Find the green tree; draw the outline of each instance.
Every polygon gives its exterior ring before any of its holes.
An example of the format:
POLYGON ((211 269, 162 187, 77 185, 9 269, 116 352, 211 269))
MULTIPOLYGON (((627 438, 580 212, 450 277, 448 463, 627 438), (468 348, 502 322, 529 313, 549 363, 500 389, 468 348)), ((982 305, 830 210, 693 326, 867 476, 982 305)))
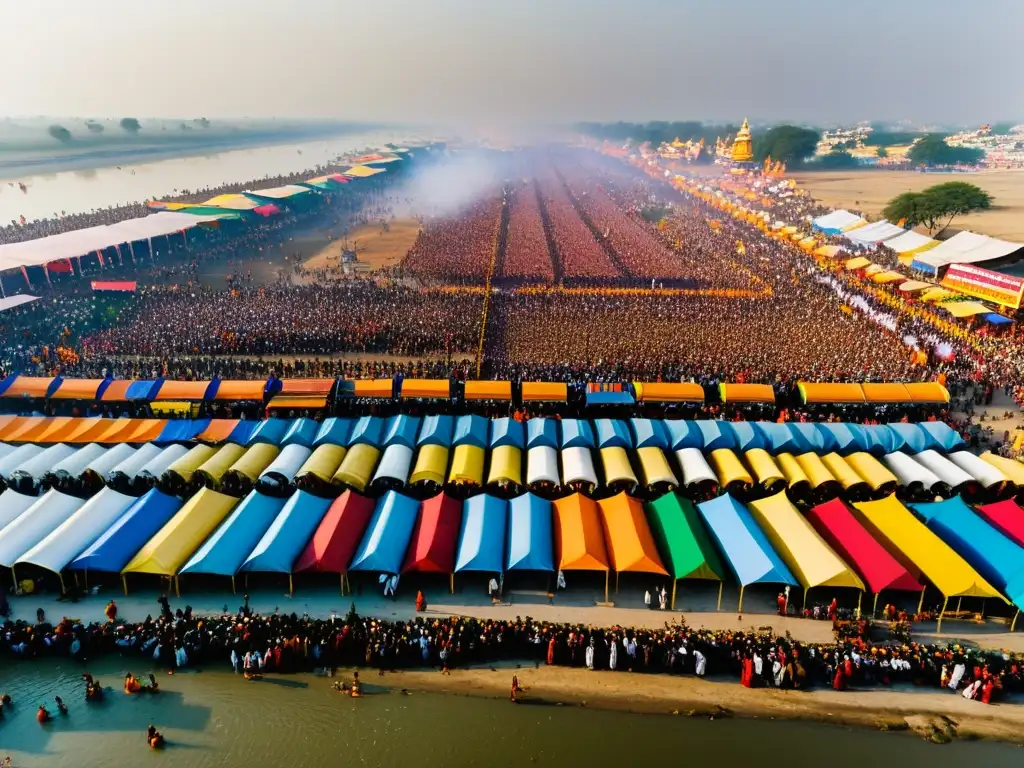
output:
POLYGON ((121 118, 119 125, 124 130, 131 133, 135 133, 141 130, 141 125, 138 119, 131 117, 121 118))
POLYGON ((881 159, 887 158, 890 155, 885 147, 879 146, 876 151, 876 156, 881 159))
POLYGON ((902 194, 892 199, 883 210, 883 215, 891 221, 905 220, 911 226, 920 224, 926 226, 930 233, 941 232, 948 228, 956 217, 980 210, 985 210, 991 208, 992 196, 975 185, 966 182, 954 181, 937 185, 918 193, 911 192, 902 194))
POLYGON ((978 164, 984 156, 983 150, 966 147, 951 147, 939 134, 928 134, 916 142, 910 149, 908 153, 908 158, 913 164, 927 166, 965 164, 978 164))
POLYGON ((101 133, 104 131, 104 127, 102 124, 95 121, 89 120, 85 124, 88 131, 92 133, 101 133))
POLYGON ((861 163, 849 152, 844 150, 834 150, 829 153, 808 164, 807 167, 811 169, 830 170, 841 170, 859 168, 861 163))
POLYGON ((754 146, 755 157, 759 163, 764 161, 766 157, 771 156, 773 160, 779 160, 791 167, 798 165, 813 155, 820 139, 820 134, 815 131, 790 125, 783 125, 772 128, 759 136, 755 137, 754 146))
POLYGON ((72 139, 72 135, 69 130, 63 126, 54 124, 48 127, 48 133, 51 137, 63 143, 69 143, 72 139))

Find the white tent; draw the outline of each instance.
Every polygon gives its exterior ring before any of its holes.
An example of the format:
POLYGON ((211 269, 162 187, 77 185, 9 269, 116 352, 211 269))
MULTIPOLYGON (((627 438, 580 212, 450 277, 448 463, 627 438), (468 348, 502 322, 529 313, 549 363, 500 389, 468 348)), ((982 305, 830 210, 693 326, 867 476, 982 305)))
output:
POLYGON ((173 444, 165 448, 142 467, 138 472, 137 477, 143 477, 155 479, 159 479, 173 463, 186 454, 190 450, 186 446, 178 444, 173 444))
POLYGON ((554 486, 559 484, 557 450, 549 446, 536 446, 527 450, 527 485, 533 486, 538 483, 549 483, 554 486))
POLYGON ((935 241, 931 238, 913 231, 906 231, 906 232, 885 242, 886 247, 899 254, 906 253, 920 248, 935 241))
POLYGON ((900 227, 885 220, 873 223, 855 229, 845 233, 844 237, 854 242, 867 243, 878 243, 895 237, 902 234, 906 231, 900 227))
POLYGON ((926 467, 915 461, 908 455, 900 452, 896 452, 882 456, 882 462, 897 478, 900 485, 912 490, 919 488, 923 490, 932 490, 941 484, 941 479, 926 467))
POLYGON ((11 567, 21 557, 83 506, 85 500, 52 490, 45 494, 2 530, 0 537, 0 567, 11 567))
POLYGON ((709 484, 717 484, 717 477, 702 453, 697 447, 682 448, 675 452, 682 471, 684 486, 689 487, 709 484))
POLYGON ((842 230, 859 223, 863 221, 863 218, 844 209, 840 209, 813 220, 812 224, 817 228, 821 230, 842 230))
POLYGON ((1008 478, 1002 471, 975 455, 965 451, 959 451, 948 455, 949 460, 973 477, 986 489, 1007 482, 1008 478))
POLYGON ((955 489, 967 484, 976 482, 973 477, 948 459, 932 449, 928 449, 913 456, 914 460, 935 474, 940 480, 951 488, 955 489))
POLYGON ((584 482, 596 487, 598 483, 590 448, 581 446, 562 449, 561 456, 563 485, 579 482, 584 482))
POLYGON ((17 295, 0 298, 0 312, 4 311, 35 301, 39 300, 40 297, 24 294, 17 295))
POLYGON ((1009 242, 970 232, 964 231, 941 243, 934 248, 915 256, 912 266, 934 272, 941 268, 954 264, 966 264, 983 262, 1008 256, 1024 247, 1020 244, 1009 242))
POLYGON ((285 447, 260 475, 257 482, 274 486, 286 486, 292 483, 296 474, 312 453, 312 449, 296 443, 294 443, 285 447))
POLYGON ((93 460, 101 458, 108 450, 97 443, 92 443, 78 449, 71 455, 55 464, 45 472, 46 475, 63 476, 77 478, 93 460))
POLYGON ((0 478, 8 480, 15 469, 25 462, 36 456, 44 450, 42 446, 31 444, 25 444, 17 447, 14 451, 8 453, 0 459, 0 478))
POLYGON ((104 488, 79 508, 32 548, 18 558, 15 564, 31 564, 59 574, 70 562, 99 538, 137 499, 117 492, 109 488, 104 488))
POLYGON ((119 475, 125 477, 129 482, 134 480, 144 466, 162 453, 165 449, 153 443, 144 444, 130 456, 111 468, 107 475, 108 479, 119 475))
POLYGON ((20 493, 12 489, 6 489, 0 496, 0 531, 17 518, 34 503, 39 500, 38 496, 29 495, 20 493))
POLYGON ((120 443, 107 450, 104 454, 92 460, 84 467, 83 472, 92 472, 105 481, 109 479, 113 470, 120 465, 133 458, 138 451, 132 446, 126 443, 120 443))
POLYGON ((12 445, 5 443, 0 443, 0 460, 1 460, 16 450, 17 446, 12 445))
POLYGON ((285 186, 253 190, 246 190, 246 194, 252 194, 257 196, 275 199, 284 199, 306 194, 312 194, 312 190, 307 187, 296 185, 283 185, 285 186))
POLYGON ((33 481, 38 481, 53 467, 57 466, 61 462, 76 453, 76 449, 65 444, 57 443, 46 448, 20 464, 11 471, 10 477, 12 481, 22 478, 29 478, 33 481))
MULTIPOLYGON (((397 443, 389 446, 385 449, 372 479, 371 485, 391 480, 396 481, 401 485, 405 485, 408 479, 413 455, 412 448, 397 443)), ((305 449, 308 455, 309 449, 305 449)))

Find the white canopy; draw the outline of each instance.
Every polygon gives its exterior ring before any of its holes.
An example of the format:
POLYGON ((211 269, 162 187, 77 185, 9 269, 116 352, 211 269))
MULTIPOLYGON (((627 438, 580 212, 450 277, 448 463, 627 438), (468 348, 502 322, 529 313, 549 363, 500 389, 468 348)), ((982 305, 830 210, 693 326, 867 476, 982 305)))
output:
POLYGON ((105 481, 109 479, 114 469, 134 457, 138 451, 132 446, 126 443, 121 443, 112 447, 103 454, 92 460, 83 468, 82 474, 87 471, 94 473, 105 481))
POLYGON ((268 467, 260 475, 257 481, 274 485, 286 485, 292 482, 296 474, 312 453, 311 449, 296 443, 294 443, 285 447, 268 467))
POLYGON ((979 457, 966 451, 958 451, 948 455, 949 460, 973 477, 986 489, 1007 482, 1008 479, 1004 473, 996 467, 983 460, 979 457))
POLYGON ((924 265, 934 271, 952 264, 966 264, 983 262, 1008 256, 1024 247, 1020 244, 1000 240, 976 233, 964 231, 941 243, 936 247, 914 257, 914 264, 919 266, 924 265))
POLYGON ((0 458, 0 478, 8 480, 15 469, 17 469, 20 465, 34 457, 43 451, 43 447, 35 444, 25 444, 18 447, 13 451, 0 458))
POLYGON ((17 295, 0 298, 0 312, 8 310, 24 304, 39 300, 40 297, 24 294, 17 295))
POLYGON ((886 241, 886 247, 900 254, 915 250, 924 246, 933 241, 933 239, 924 235, 918 233, 911 230, 886 241))
POLYGON ((916 485, 920 485, 923 489, 931 490, 942 482, 939 477, 921 463, 916 462, 905 453, 895 452, 884 456, 881 461, 897 478, 900 485, 907 488, 911 488, 916 485))
POLYGON ((906 231, 900 227, 885 220, 873 223, 855 229, 845 234, 846 238, 854 242, 869 243, 878 243, 902 234, 906 231))
POLYGON ((717 484, 717 477, 702 453, 698 448, 688 447, 675 451, 683 476, 683 484, 688 487, 708 483, 717 484))
POLYGON ((304 194, 310 194, 313 192, 309 188, 297 185, 286 185, 277 187, 253 190, 247 191, 248 193, 262 197, 277 199, 284 199, 304 194))
POLYGON ((16 446, 5 443, 0 443, 0 461, 18 448, 16 446))
POLYGON ((527 450, 527 484, 532 486, 536 483, 547 482, 558 486, 558 463, 556 449, 549 446, 537 446, 527 450))
POLYGON ((93 460, 101 457, 106 453, 107 449, 97 443, 92 443, 76 450, 73 454, 53 465, 45 474, 58 476, 62 475, 77 478, 93 460))
POLYGON ((11 567, 21 557, 66 520, 86 502, 82 499, 51 490, 45 494, 2 530, 0 537, 0 567, 11 567))
POLYGON ((863 221, 863 218, 844 209, 840 209, 813 220, 813 225, 820 229, 836 229, 841 230, 863 221))
POLYGON ((37 482, 52 468, 56 466, 61 462, 76 453, 76 449, 65 444, 57 443, 44 449, 19 465, 11 471, 11 478, 18 476, 26 476, 37 482))
POLYGON ((12 489, 6 489, 0 496, 0 531, 22 514, 26 510, 39 499, 39 497, 20 493, 12 489))
POLYGON ((951 488, 958 488, 964 484, 976 482, 973 477, 947 458, 933 450, 929 449, 916 454, 913 459, 934 473, 940 480, 951 488))
POLYGON ((596 487, 598 482, 590 449, 586 447, 578 446, 563 449, 561 454, 563 486, 576 482, 586 482, 596 487))
POLYGON ((138 470, 138 477, 144 477, 158 479, 163 475, 172 464, 183 456, 188 452, 189 448, 180 444, 172 444, 165 448, 142 467, 138 470))
POLYGON ((78 555, 90 546, 137 500, 133 497, 119 493, 109 488, 104 488, 79 508, 31 549, 17 559, 16 564, 30 564, 59 573, 78 555))
POLYGON ((370 484, 385 480, 395 480, 404 485, 407 481, 412 463, 413 452, 412 448, 399 444, 392 444, 385 449, 370 484))
POLYGON ((134 480, 144 466, 162 453, 165 449, 153 443, 145 443, 138 450, 115 466, 111 468, 107 476, 108 478, 117 475, 123 475, 130 481, 134 480))

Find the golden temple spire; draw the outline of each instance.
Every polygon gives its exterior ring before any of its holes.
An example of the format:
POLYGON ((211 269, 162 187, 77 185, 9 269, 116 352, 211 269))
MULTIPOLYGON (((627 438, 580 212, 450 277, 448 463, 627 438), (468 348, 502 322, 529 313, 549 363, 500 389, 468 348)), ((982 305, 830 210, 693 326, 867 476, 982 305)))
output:
POLYGON ((736 162, 749 162, 753 160, 752 139, 748 121, 745 117, 742 127, 737 134, 732 146, 731 155, 732 160, 736 162))

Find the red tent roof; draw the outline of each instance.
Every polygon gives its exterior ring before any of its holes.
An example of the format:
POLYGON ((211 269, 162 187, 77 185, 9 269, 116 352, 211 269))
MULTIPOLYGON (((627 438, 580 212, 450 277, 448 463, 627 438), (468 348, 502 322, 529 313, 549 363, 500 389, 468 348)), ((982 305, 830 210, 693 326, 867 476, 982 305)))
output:
POLYGON ((295 562, 293 572, 312 570, 331 573, 345 573, 365 532, 374 510, 374 500, 348 489, 333 502, 305 549, 295 562))
POLYGON ((461 526, 462 503, 442 493, 423 502, 416 522, 403 568, 403 572, 413 571, 443 573, 450 573, 454 572, 457 542, 461 526))
POLYGON ((983 518, 1008 537, 1019 545, 1024 546, 1024 511, 1012 498, 1001 502, 980 506, 976 508, 983 518))
POLYGON ((871 592, 876 594, 885 589, 891 589, 921 592, 924 588, 870 533, 841 500, 834 499, 809 510, 807 517, 817 531, 844 560, 858 572, 871 592))

